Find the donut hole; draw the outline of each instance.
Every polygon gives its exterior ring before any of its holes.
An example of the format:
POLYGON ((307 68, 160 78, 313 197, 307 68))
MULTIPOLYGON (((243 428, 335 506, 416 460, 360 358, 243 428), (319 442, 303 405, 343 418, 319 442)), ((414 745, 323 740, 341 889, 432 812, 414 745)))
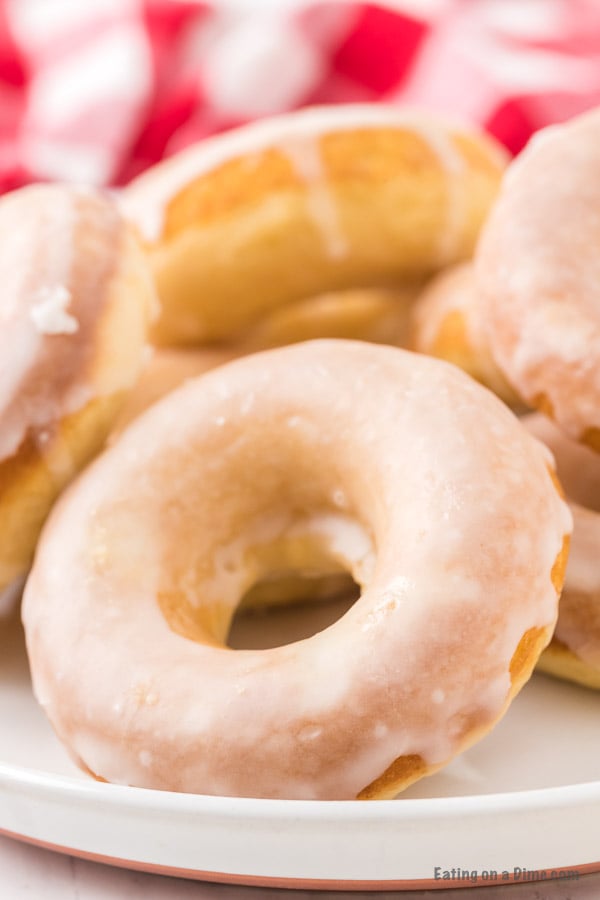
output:
MULTIPOLYGON (((301 600, 325 588, 325 583, 315 586, 314 579, 345 576, 344 590, 355 582, 366 588, 373 576, 377 555, 377 516, 368 506, 383 503, 381 486, 367 467, 372 448, 368 440, 350 456, 346 450, 354 435, 344 431, 325 439, 317 416, 304 410, 306 386, 301 380, 293 386, 299 397, 276 397, 264 414, 258 408, 258 391, 241 391, 228 399, 228 414, 224 416, 221 390, 208 393, 207 408, 200 413, 207 426, 183 447, 177 437, 178 476, 173 480, 172 465, 166 455, 153 470, 152 484, 170 484, 170 492, 159 497, 149 523, 146 503, 147 530, 156 537, 156 579, 151 589, 172 632, 191 640, 225 648, 232 620, 240 606, 257 605, 260 593, 267 607, 275 600, 301 600), (209 461, 210 477, 199 479, 195 476, 199 458, 209 461), (306 590, 297 588, 304 578, 306 590)), ((209 388, 212 378, 220 389, 218 372, 206 377, 209 388)), ((131 569, 131 549, 125 564, 131 569)), ((329 403, 323 415, 331 414, 329 403)), ((125 515, 132 515, 129 503, 125 515)))
POLYGON ((232 649, 266 649, 284 645, 310 637, 338 621, 348 611, 360 594, 360 588, 349 573, 340 573, 318 576, 297 572, 267 576, 256 583, 245 594, 233 617, 226 643, 232 649))
POLYGON ((159 607, 171 630, 188 639, 232 649, 262 649, 284 645, 316 634, 342 617, 370 581, 375 563, 375 547, 367 528, 352 514, 317 506, 315 511, 289 515, 284 526, 278 517, 267 516, 239 526, 235 537, 218 545, 210 562, 210 573, 208 578, 202 567, 206 555, 196 556, 196 568, 188 564, 158 592, 159 607), (201 602, 194 602, 194 596, 202 597, 201 602))

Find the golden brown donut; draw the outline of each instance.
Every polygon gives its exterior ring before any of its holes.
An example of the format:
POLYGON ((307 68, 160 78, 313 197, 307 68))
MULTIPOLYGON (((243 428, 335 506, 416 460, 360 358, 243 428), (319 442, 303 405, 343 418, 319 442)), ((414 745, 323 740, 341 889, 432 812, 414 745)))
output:
POLYGON ((0 317, 0 591, 26 573, 41 526, 59 492, 101 446, 139 372, 150 316, 156 302, 148 266, 132 231, 107 195, 94 190, 61 186, 32 186, 7 195, 0 200, 0 275, 2 282, 0 317))
POLYGON ((494 141, 476 130, 446 125, 430 117, 383 106, 361 105, 313 108, 262 121, 207 140, 149 169, 123 190, 122 207, 144 237, 163 306, 153 337, 160 344, 238 341, 265 316, 297 302, 326 293, 359 288, 390 288, 424 278, 445 265, 470 256, 481 225, 497 190, 506 155, 494 141))
POLYGON ((402 289, 358 289, 321 295, 281 307, 263 318, 246 332, 240 344, 243 350, 259 350, 324 337, 365 340, 376 343, 386 343, 405 347, 409 342, 410 312, 420 289, 416 286, 407 286, 402 289))
POLYGON ((564 588, 559 607, 559 615, 553 639, 540 658, 538 669, 600 690, 600 461, 592 450, 569 439, 547 418, 540 414, 531 414, 522 420, 529 431, 551 448, 556 460, 557 473, 566 491, 574 521, 574 526, 564 588))
POLYGON ((410 346, 418 352, 446 360, 460 367, 478 381, 493 391, 512 408, 523 406, 517 395, 499 369, 492 357, 488 337, 482 325, 480 310, 480 299, 471 262, 464 262, 448 268, 433 278, 415 304, 410 328, 410 346))
POLYGON ((23 614, 35 693, 63 742, 83 768, 108 781, 160 789, 237 796, 324 799, 389 797, 415 780, 438 769, 494 726, 528 676, 554 628, 571 518, 556 488, 548 452, 524 430, 506 406, 452 365, 394 348, 349 341, 314 341, 252 355, 213 370, 181 387, 143 415, 88 469, 57 504, 45 529, 26 588, 23 614), (235 609, 250 586, 275 571, 338 573, 341 566, 363 588, 360 598, 335 624, 305 640, 266 650, 230 650, 224 645, 235 609))

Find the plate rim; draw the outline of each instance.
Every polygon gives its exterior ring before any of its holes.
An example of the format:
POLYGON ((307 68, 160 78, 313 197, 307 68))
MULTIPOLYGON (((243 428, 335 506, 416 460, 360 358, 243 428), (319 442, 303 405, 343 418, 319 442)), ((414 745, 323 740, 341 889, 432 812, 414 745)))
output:
POLYGON ((400 820, 433 816, 475 815, 538 810, 563 806, 600 804, 600 780, 523 790, 443 797, 413 798, 403 799, 401 794, 396 799, 368 802, 357 800, 308 800, 235 797, 177 792, 91 781, 33 768, 4 763, 0 759, 0 790, 18 787, 34 789, 49 795, 63 795, 81 802, 99 801, 107 806, 116 804, 133 809, 158 809, 162 812, 205 812, 227 818, 261 818, 284 819, 291 815, 322 821, 326 818, 360 821, 389 817, 400 820))
MULTIPOLYGON (((427 829, 441 825, 445 829, 456 817, 476 823, 486 831, 485 819, 491 824, 509 821, 521 812, 537 815, 545 809, 561 816, 568 811, 596 820, 600 807, 600 780, 524 790, 460 796, 398 799, 369 802, 354 800, 294 800, 230 797, 180 793, 104 783, 0 761, 0 799, 20 796, 16 805, 36 803, 81 810, 83 816, 125 814, 160 820, 171 817, 196 819, 200 828, 234 826, 246 832, 258 823, 270 829, 283 830, 295 820, 311 830, 313 823, 338 831, 375 825, 393 830, 394 826, 404 829, 414 824, 427 829)), ((473 887, 475 883, 461 878, 450 882, 425 876, 425 872, 388 873, 390 877, 360 877, 360 872, 351 872, 347 878, 340 871, 321 876, 315 871, 303 877, 297 870, 274 872, 264 868, 246 870, 239 858, 231 869, 218 862, 218 868, 202 865, 210 860, 188 863, 152 858, 125 847, 102 850, 87 841, 77 843, 71 834, 63 834, 55 844, 36 828, 11 825, 10 821, 0 821, 0 835, 51 851, 101 864, 159 875, 249 887, 317 891, 398 891, 447 889, 473 887)), ((577 877, 600 872, 600 859, 588 849, 579 863, 563 857, 563 864, 551 869, 548 862, 536 867, 537 875, 531 881, 565 880, 576 870, 577 877)), ((517 881, 511 875, 508 880, 512 885, 517 881)))

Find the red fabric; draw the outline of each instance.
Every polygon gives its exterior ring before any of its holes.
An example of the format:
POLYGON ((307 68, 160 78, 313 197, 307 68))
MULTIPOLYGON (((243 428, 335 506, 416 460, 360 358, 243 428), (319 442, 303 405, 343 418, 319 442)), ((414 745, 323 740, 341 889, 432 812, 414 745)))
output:
POLYGON ((428 30, 424 22, 400 12, 367 3, 362 9, 353 27, 332 58, 332 70, 343 75, 348 81, 368 90, 374 100, 398 88, 409 73, 412 60, 422 41, 426 38, 428 30))
POLYGON ((600 103, 600 3, 593 0, 398 0, 394 4, 319 2, 226 6, 190 0, 86 0, 76 7, 66 0, 0 0, 0 190, 8 190, 32 180, 59 179, 120 185, 155 161, 209 134, 258 117, 314 103, 378 101, 421 106, 477 122, 499 137, 513 152, 519 151, 534 130, 600 103))

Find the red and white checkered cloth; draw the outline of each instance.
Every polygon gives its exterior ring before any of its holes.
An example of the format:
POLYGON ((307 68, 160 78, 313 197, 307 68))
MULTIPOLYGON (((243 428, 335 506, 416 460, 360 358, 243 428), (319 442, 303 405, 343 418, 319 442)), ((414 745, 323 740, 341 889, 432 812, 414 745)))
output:
POLYGON ((513 151, 519 151, 533 130, 600 103, 600 2, 596 0, 398 0, 386 3, 322 2, 198 2, 194 0, 0 0, 0 191, 34 180, 60 179, 120 185, 153 162, 206 135, 252 119, 309 104, 374 100, 423 106, 456 114, 484 125, 513 151))

